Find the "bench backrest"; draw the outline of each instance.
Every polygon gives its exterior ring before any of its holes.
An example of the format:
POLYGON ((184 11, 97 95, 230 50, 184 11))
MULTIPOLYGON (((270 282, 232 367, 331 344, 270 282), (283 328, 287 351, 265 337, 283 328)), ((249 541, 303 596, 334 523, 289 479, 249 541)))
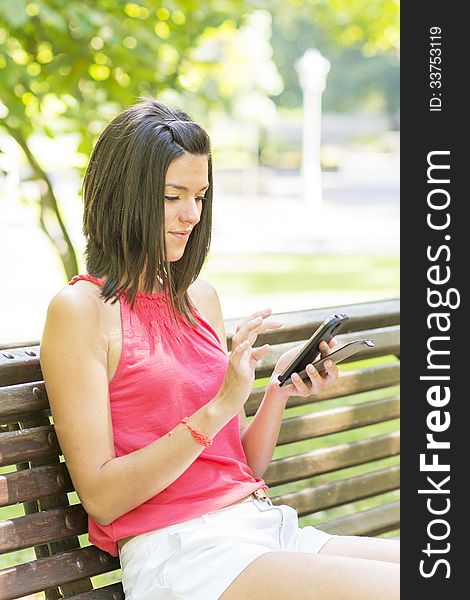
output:
MULTIPOLYGON (((399 413, 399 304, 398 299, 279 314, 275 318, 284 324, 282 330, 260 336, 256 345, 270 343, 272 350, 259 366, 254 390, 244 407, 249 418, 254 415, 263 397, 266 382, 280 353, 308 338, 321 321, 335 312, 347 312, 351 318, 338 339, 338 345, 359 338, 372 338, 377 345, 367 353, 367 360, 346 365, 339 381, 318 395, 307 398, 291 397, 288 402, 273 460, 263 477, 270 487, 270 494, 274 504, 288 504, 296 508, 300 518, 308 516, 310 523, 334 534, 375 535, 398 530, 399 525, 399 469, 398 465, 399 439, 397 420, 399 413), (366 509, 360 504, 369 499, 366 509), (387 428, 380 432, 381 423, 387 428)), ((101 586, 90 578, 120 569, 119 560, 91 545, 82 548, 78 536, 87 534, 87 516, 80 503, 71 503, 68 494, 76 495, 56 437, 39 361, 38 342, 0 347, 0 508, 0 600, 8 600, 43 591, 46 598, 101 599, 124 599, 118 572, 103 577, 116 583, 101 586)), ((227 339, 230 350, 232 335, 240 319, 226 320, 227 339)))

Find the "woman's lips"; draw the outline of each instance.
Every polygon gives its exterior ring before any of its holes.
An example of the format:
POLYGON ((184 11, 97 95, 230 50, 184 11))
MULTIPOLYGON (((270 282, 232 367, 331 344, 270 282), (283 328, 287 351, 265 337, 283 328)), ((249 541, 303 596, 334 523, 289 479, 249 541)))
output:
POLYGON ((173 235, 178 238, 182 240, 186 240, 189 236, 191 232, 184 233, 170 232, 173 235))

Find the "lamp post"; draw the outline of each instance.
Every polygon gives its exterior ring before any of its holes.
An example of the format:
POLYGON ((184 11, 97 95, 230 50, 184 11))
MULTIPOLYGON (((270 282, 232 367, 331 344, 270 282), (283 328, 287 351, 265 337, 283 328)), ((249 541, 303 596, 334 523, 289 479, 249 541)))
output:
POLYGON ((330 62, 315 49, 308 49, 295 65, 303 92, 303 121, 302 166, 303 194, 307 218, 309 222, 311 231, 311 219, 316 222, 321 213, 323 206, 320 159, 321 137, 321 97, 326 85, 326 80, 330 67, 330 62))

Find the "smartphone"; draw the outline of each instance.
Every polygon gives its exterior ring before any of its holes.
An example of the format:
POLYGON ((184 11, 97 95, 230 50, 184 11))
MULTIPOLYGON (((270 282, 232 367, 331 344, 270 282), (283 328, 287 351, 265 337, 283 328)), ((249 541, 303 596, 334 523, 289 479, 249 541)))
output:
MULTIPOLYGON (((356 353, 365 348, 373 348, 375 345, 372 340, 354 340, 353 342, 349 342, 340 348, 338 348, 326 356, 318 359, 312 363, 316 370, 321 374, 325 369, 325 360, 331 359, 335 363, 337 364, 356 353)), ((299 372, 299 375, 303 381, 310 381, 310 378, 305 370, 299 372)), ((292 383, 290 377, 284 381, 284 384, 292 383)))
POLYGON ((326 341, 328 344, 331 340, 345 324, 350 317, 344 313, 340 313, 328 317, 317 329, 312 335, 305 345, 294 358, 290 365, 278 377, 281 387, 293 373, 303 371, 308 364, 314 362, 321 354, 318 347, 321 341, 326 341))
MULTIPOLYGON (((313 365, 320 374, 325 370, 324 362, 329 359, 336 363, 336 364, 365 348, 371 348, 375 346, 375 343, 369 339, 362 339, 358 340, 352 341, 333 351, 327 356, 316 360, 313 365)), ((303 381, 309 382, 310 379, 304 368, 304 370, 298 373, 303 381)), ((284 384, 288 384, 292 383, 290 377, 284 381, 284 384)))

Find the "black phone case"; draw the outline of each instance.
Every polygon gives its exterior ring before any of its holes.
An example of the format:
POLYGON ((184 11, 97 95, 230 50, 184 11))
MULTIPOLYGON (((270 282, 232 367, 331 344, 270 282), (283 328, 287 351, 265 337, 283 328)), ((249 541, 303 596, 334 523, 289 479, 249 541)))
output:
POLYGON ((322 323, 312 335, 305 345, 291 363, 278 378, 281 387, 294 372, 303 371, 308 363, 312 363, 320 354, 318 347, 320 342, 324 339, 328 344, 331 340, 344 325, 350 317, 344 313, 340 313, 329 317, 322 323))
MULTIPOLYGON (((324 362, 329 359, 333 360, 336 364, 355 354, 356 353, 365 348, 371 348, 375 346, 375 343, 369 339, 361 339, 359 340, 351 341, 330 353, 328 356, 321 358, 313 363, 313 365, 320 374, 325 370, 324 362)), ((304 370, 298 373, 302 380, 306 382, 311 381, 306 371, 304 370)), ((283 384, 288 384, 292 383, 290 378, 286 379, 283 384)))

